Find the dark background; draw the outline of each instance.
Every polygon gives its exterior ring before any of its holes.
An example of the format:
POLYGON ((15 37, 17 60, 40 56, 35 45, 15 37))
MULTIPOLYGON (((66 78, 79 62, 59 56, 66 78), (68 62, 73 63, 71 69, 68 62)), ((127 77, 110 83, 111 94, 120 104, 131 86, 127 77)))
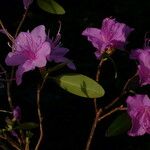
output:
MULTIPOLYGON (((58 21, 62 21, 62 42, 64 46, 70 49, 70 51, 67 56, 75 62, 77 68, 76 72, 86 75, 94 79, 98 63, 94 55, 94 49, 91 44, 81 34, 86 27, 101 27, 102 20, 106 17, 110 17, 111 16, 135 29, 128 39, 129 43, 126 49, 128 53, 132 49, 143 47, 145 31, 146 32, 150 31, 150 1, 124 0, 60 0, 58 1, 66 10, 66 15, 55 15, 49 14, 39 9, 35 1, 30 8, 29 13, 22 28, 23 31, 31 30, 36 26, 43 24, 51 30, 51 35, 55 36, 59 26, 58 21)), ((42 93, 41 103, 41 107, 44 118, 43 123, 45 136, 42 145, 41 150, 84 150, 94 116, 93 101, 90 99, 81 98, 68 93, 61 89, 53 81, 48 81, 42 93)), ((118 50, 112 57, 116 63, 118 70, 118 79, 114 79, 114 70, 111 62, 105 63, 103 67, 100 82, 106 91, 106 95, 98 102, 98 105, 102 106, 107 104, 120 93, 122 87, 125 82, 136 70, 135 63, 129 59, 128 54, 118 50)), ((105 150, 109 149, 114 150, 150 150, 150 137, 146 135, 134 138, 130 137, 125 133, 119 136, 109 138, 105 137, 105 132, 112 121, 119 113, 115 113, 115 114, 101 122, 98 126, 92 141, 91 150, 105 150)), ((20 106, 22 110, 22 121, 38 121, 37 117, 35 96, 36 92, 36 87, 38 79, 38 72, 37 70, 29 72, 24 75, 22 85, 18 87, 14 86, 12 93, 14 104, 20 106)), ((15 30, 23 13, 23 6, 21 0, 6 0, 0 3, 0 17, 8 30, 14 35, 15 30)), ((7 46, 7 39, 4 35, 0 35, 0 49, 1 63, 4 64, 4 60, 9 50, 7 46)), ((1 104, 0 108, 7 108, 6 95, 5 88, 1 88, 0 91, 0 104, 1 104)), ((34 146, 38 137, 38 131, 35 130, 32 142, 34 146)), ((65 72, 74 72, 66 68, 55 73, 58 75, 65 72)))

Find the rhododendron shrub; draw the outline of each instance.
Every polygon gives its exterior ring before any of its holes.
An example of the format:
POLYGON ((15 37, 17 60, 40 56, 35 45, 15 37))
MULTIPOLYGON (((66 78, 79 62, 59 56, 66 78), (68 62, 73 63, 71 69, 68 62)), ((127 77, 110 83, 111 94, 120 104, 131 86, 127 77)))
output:
MULTIPOLYGON (((1 124, 0 133, 0 140, 7 142, 12 149, 21 150, 29 150, 33 149, 38 150, 43 150, 43 139, 48 136, 48 132, 45 133, 43 127, 43 119, 48 120, 43 117, 41 106, 41 99, 42 99, 42 106, 47 96, 45 94, 46 88, 53 87, 51 80, 67 92, 76 95, 87 99, 90 100, 90 110, 92 107, 94 115, 92 126, 88 125, 87 127, 91 127, 91 131, 84 146, 86 150, 92 149, 91 144, 98 125, 104 119, 117 111, 121 113, 121 115, 112 121, 106 132, 106 136, 115 136, 119 134, 128 133, 128 136, 134 137, 146 134, 150 134, 150 100, 149 96, 150 72, 150 50, 149 43, 150 39, 146 37, 146 43, 144 48, 126 51, 126 46, 131 43, 128 38, 134 29, 126 24, 124 23, 117 22, 115 18, 108 17, 103 20, 101 28, 87 27, 82 33, 78 32, 78 33, 82 39, 82 35, 87 37, 87 40, 91 42, 95 51, 96 59, 98 62, 97 70, 95 74, 96 78, 94 79, 76 72, 78 72, 76 65, 67 55, 72 48, 68 48, 67 43, 63 45, 62 41, 63 37, 63 31, 61 31, 61 24, 60 20, 58 21, 60 25, 56 35, 54 36, 48 32, 49 26, 47 26, 43 23, 35 25, 32 29, 28 26, 28 31, 24 30, 26 27, 24 23, 28 16, 28 12, 33 0, 21 0, 24 7, 24 14, 18 25, 12 25, 17 27, 15 28, 12 33, 8 31, 3 23, 3 20, 0 20, 0 33, 4 34, 8 39, 7 44, 0 41, 0 45, 5 44, 9 51, 4 51, 5 59, 1 58, 3 62, 0 66, 0 81, 2 81, 4 85, 5 98, 7 106, 0 110, 1 113, 5 113, 1 120, 5 122, 1 124), (115 91, 116 85, 120 86, 115 98, 111 100, 111 94, 108 89, 107 85, 111 87, 111 83, 105 78, 106 72, 111 79, 111 66, 115 67, 115 74, 118 74, 117 70, 120 66, 116 63, 120 58, 113 60, 114 56, 118 51, 115 50, 120 50, 121 54, 126 54, 129 60, 122 62, 127 65, 129 61, 136 62, 135 72, 133 71, 127 81, 123 83, 125 85, 117 84, 123 74, 119 72, 119 76, 113 77, 115 85, 113 87, 115 91), (32 97, 29 97, 29 101, 34 103, 33 96, 36 101, 33 112, 28 113, 34 115, 34 121, 28 122, 25 121, 24 113, 30 111, 20 104, 14 100, 17 96, 14 89, 24 90, 24 83, 29 81, 27 80, 23 80, 29 70, 31 74, 34 72, 38 79, 31 84, 34 86, 32 97), (109 63, 105 65, 110 59, 113 65, 109 63), (148 87, 148 91, 144 89, 148 87), (32 131, 34 128, 36 132, 32 131), (67 73, 63 73, 67 70, 67 73)), ((37 0, 37 3, 44 11, 62 15, 65 11, 58 3, 53 0, 37 0)), ((23 98, 21 94, 18 101, 23 101, 23 98)), ((80 48, 77 51, 78 55, 81 55, 80 48)), ((92 59, 88 59, 88 64, 91 64, 92 59)), ((61 92, 57 87, 56 93, 61 92)), ((56 123, 50 120, 49 120, 51 124, 56 123)), ((53 89, 46 90, 52 92, 53 89)), ((32 12, 29 16, 32 17, 32 12)), ((86 57, 86 52, 83 56, 86 57)), ((51 22, 53 25, 53 18, 51 22)), ((85 104, 88 101, 84 101, 85 104)), ((4 149, 6 144, 4 143, 4 149)), ((30 86, 30 81, 28 85, 30 86)))

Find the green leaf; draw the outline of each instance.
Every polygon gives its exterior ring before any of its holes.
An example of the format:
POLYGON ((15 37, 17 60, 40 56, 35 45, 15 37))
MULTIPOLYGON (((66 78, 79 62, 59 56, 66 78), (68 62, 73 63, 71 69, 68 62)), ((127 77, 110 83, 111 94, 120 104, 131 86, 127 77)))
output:
POLYGON ((131 125, 131 122, 129 117, 127 113, 123 113, 117 117, 109 127, 107 131, 106 130, 106 135, 107 137, 116 136, 126 132, 130 129, 131 125))
POLYGON ((18 126, 13 129, 29 129, 27 130, 33 129, 38 127, 38 124, 36 123, 31 122, 28 122, 20 124, 18 126))
POLYGON ((53 0, 37 0, 38 6, 43 10, 49 13, 61 15, 66 13, 65 12, 64 8, 55 1, 53 0))
POLYGON ((103 96, 105 92, 101 85, 100 86, 97 82, 90 78, 81 74, 66 74, 64 75, 63 75, 56 77, 56 81, 59 85, 60 87, 69 92, 82 97, 91 98, 98 98, 103 96))

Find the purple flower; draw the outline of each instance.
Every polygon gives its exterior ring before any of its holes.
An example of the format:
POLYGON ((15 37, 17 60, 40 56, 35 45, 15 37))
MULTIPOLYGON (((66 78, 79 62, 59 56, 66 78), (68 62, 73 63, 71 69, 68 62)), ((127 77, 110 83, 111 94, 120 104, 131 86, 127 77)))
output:
POLYGON ((146 95, 136 95, 134 96, 130 96, 128 97, 126 103, 127 101, 127 111, 129 115, 131 118, 132 122, 132 126, 129 132, 127 133, 131 136, 140 136, 146 133, 150 134, 150 100, 148 96, 146 95))
POLYGON ((23 0, 24 8, 25 9, 27 9, 33 1, 34 0, 23 0))
POLYGON ((12 48, 13 48, 13 52, 9 52, 5 60, 6 64, 12 66, 18 66, 18 68, 16 72, 16 81, 17 85, 21 84, 22 80, 22 75, 26 72, 35 69, 35 67, 39 67, 40 68, 45 66, 47 62, 46 58, 50 53, 51 49, 50 44, 49 42, 46 42, 46 38, 45 27, 42 25, 40 25, 32 30, 30 34, 30 32, 21 32, 14 41, 12 48))
POLYGON ((16 106, 13 110, 13 117, 16 118, 14 119, 19 121, 21 118, 21 110, 19 106, 16 106))
POLYGON ((49 61, 53 61, 57 63, 66 63, 69 68, 73 70, 77 69, 76 68, 73 62, 67 58, 65 57, 66 53, 70 50, 69 49, 62 47, 61 44, 60 40, 61 38, 60 30, 61 26, 60 27, 57 34, 55 39, 50 39, 50 38, 48 34, 47 40, 50 42, 51 46, 51 52, 50 56, 49 54, 47 58, 49 61))
POLYGON ((95 53, 96 57, 99 58, 100 58, 101 54, 105 51, 109 49, 117 48, 118 49, 123 49, 126 43, 126 40, 130 32, 135 30, 122 23, 118 23, 115 19, 107 18, 106 17, 103 21, 101 29, 93 28, 86 28, 82 33, 82 35, 87 36, 88 39, 93 45, 97 50, 95 53))
POLYGON ((138 72, 140 80, 140 84, 143 85, 145 85, 150 84, 150 48, 146 47, 148 48, 140 49, 139 49, 132 51, 131 56, 132 59, 137 59, 139 63, 138 66, 138 72))

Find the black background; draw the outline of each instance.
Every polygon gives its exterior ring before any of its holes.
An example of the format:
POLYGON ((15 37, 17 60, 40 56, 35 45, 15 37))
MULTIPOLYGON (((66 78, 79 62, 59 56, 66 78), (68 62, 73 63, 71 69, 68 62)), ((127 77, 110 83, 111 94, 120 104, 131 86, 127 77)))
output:
MULTIPOLYGON (((127 52, 138 47, 142 48, 144 41, 144 33, 150 31, 150 1, 124 0, 60 0, 58 1, 66 10, 66 15, 55 15, 49 14, 39 9, 35 1, 30 8, 29 13, 22 28, 23 31, 31 30, 36 26, 43 24, 51 30, 51 35, 55 36, 59 26, 58 21, 62 21, 62 42, 64 46, 70 49, 70 51, 67 56, 75 62, 77 68, 76 72, 86 75, 94 79, 98 63, 94 55, 94 49, 91 44, 81 34, 86 27, 101 27, 102 20, 106 17, 110 17, 111 16, 135 29, 128 39, 129 43, 126 49, 127 52)), ((84 150, 94 116, 93 101, 90 99, 81 98, 68 93, 61 89, 52 81, 48 81, 42 93, 41 103, 41 107, 44 118, 43 123, 45 136, 40 150, 84 150)), ((129 60, 128 53, 117 51, 112 57, 116 63, 118 70, 118 79, 114 80, 114 70, 112 65, 109 61, 104 65, 101 77, 100 82, 106 91, 106 95, 102 99, 98 101, 98 105, 102 106, 107 104, 114 98, 119 95, 121 88, 125 82, 136 70, 135 63, 129 60)), ((125 133, 119 136, 109 138, 105 137, 105 132, 112 121, 119 113, 115 113, 115 114, 99 123, 94 136, 91 147, 91 150, 105 150, 109 149, 114 150, 150 150, 150 137, 146 135, 142 137, 138 137, 134 138, 130 137, 125 133)), ((38 81, 39 73, 36 69, 35 71, 26 73, 23 77, 23 82, 21 86, 17 87, 14 85, 12 91, 12 96, 14 104, 20 106, 22 110, 22 121, 38 121, 37 117, 35 96, 36 98, 36 86, 38 81)), ((6 0, 0 3, 0 17, 8 30, 14 35, 15 30, 23 13, 23 5, 21 0, 6 0)), ((0 50, 1 62, 4 66, 4 60, 9 50, 7 43, 7 39, 4 35, 0 35, 0 50)), ((0 108, 7 108, 6 91, 2 87, 0 90, 0 104, 1 104, 0 108)), ((35 129, 31 145, 34 146, 38 137, 38 131, 35 129)), ((66 68, 55 73, 57 75, 66 72, 74 72, 66 68)))

